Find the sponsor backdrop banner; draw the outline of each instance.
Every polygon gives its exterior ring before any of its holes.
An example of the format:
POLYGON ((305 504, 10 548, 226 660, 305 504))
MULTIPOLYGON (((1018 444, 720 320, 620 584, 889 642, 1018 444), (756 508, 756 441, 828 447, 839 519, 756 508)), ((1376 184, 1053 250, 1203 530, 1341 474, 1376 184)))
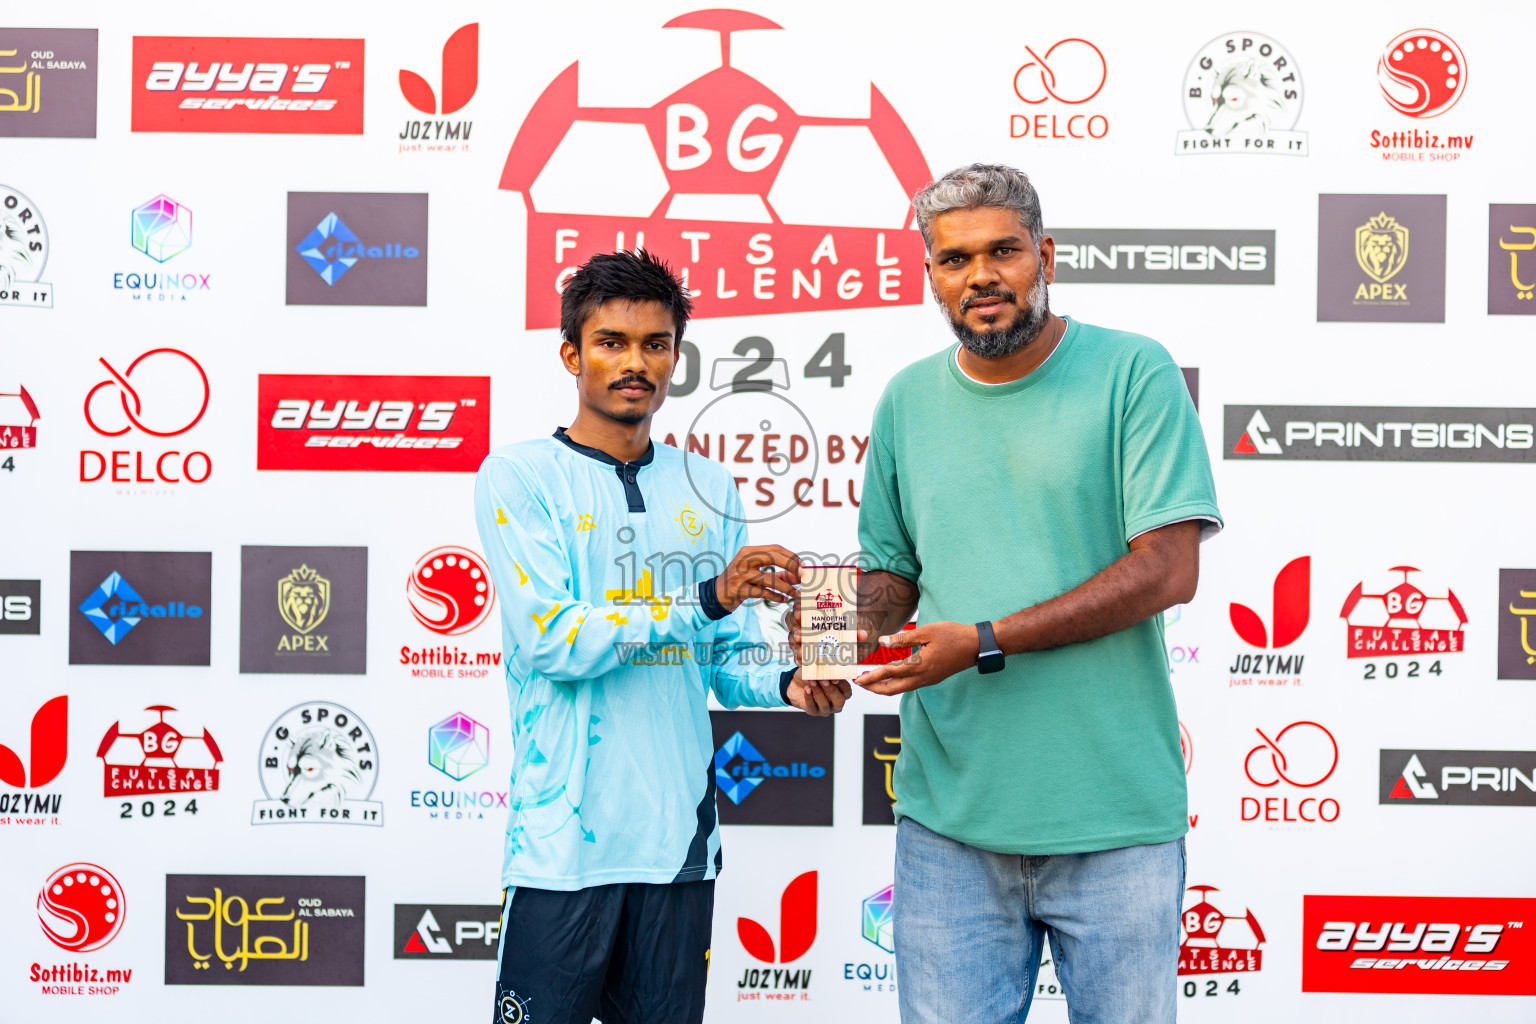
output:
MULTIPOLYGON (((696 4, 673 0, 341 5, 55 2, 14 8, 0 27, 0 999, 0 1020, 269 1023, 275 1018, 484 1020, 494 997, 504 825, 517 793, 497 599, 475 529, 472 476, 490 449, 570 423, 577 394, 558 357, 559 291, 590 254, 645 247, 683 274, 697 310, 654 435, 735 476, 754 543, 783 543, 819 566, 854 563, 872 409, 895 372, 954 341, 930 294, 908 197, 936 174, 975 160, 1028 170, 1057 250, 1051 308, 1073 319, 1155 337, 1182 368, 1205 432, 1227 530, 1202 548, 1199 596, 1163 617, 1189 791, 1188 871, 1177 957, 1181 1021, 1529 1021, 1536 1012, 1529 850, 1536 841, 1536 552, 1529 523, 1536 454, 1536 179, 1532 173, 1528 2, 1388 9, 1313 1, 1167 10, 1120 0, 1049 9, 1003 5, 977 18, 913 0, 696 4)), ((705 1019, 713 1023, 897 1021, 892 772, 903 749, 897 702, 860 691, 837 720, 712 706, 712 778, 724 837, 705 1019)), ((685 493, 664 497, 677 547, 636 558, 687 559, 705 509, 685 493)), ((1065 1022, 1064 990, 1046 951, 1030 1021, 1065 1022)), ((1012 751, 973 752, 1023 787, 1012 751)), ((787 639, 778 613, 760 613, 770 643, 787 639)))

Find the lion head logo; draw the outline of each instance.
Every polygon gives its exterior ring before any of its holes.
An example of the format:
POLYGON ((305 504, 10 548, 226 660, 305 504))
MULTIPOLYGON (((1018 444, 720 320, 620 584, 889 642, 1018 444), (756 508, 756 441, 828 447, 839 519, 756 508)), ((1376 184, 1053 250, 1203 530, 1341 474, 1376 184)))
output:
POLYGON ((1358 264, 1365 273, 1378 283, 1384 283, 1402 270, 1406 263, 1408 253, 1409 229, 1383 212, 1355 230, 1355 251, 1358 264))
POLYGON ((291 628, 302 634, 307 634, 324 620, 328 612, 331 582, 304 564, 278 580, 278 603, 280 616, 291 628))
POLYGON ((9 289, 18 281, 34 281, 41 272, 35 253, 31 250, 25 238, 25 228, 19 217, 10 213, 0 213, 0 287, 9 289))
POLYGON ((295 736, 287 753, 286 766, 289 779, 281 797, 281 802, 294 806, 309 805, 339 807, 362 783, 356 750, 344 734, 323 726, 309 729, 295 736))
POLYGON ((1204 127, 1206 131, 1220 137, 1232 135, 1245 136, 1262 135, 1271 129, 1277 120, 1284 122, 1286 107, 1285 92, 1259 61, 1248 59, 1213 69, 1208 93, 1214 107, 1204 127))

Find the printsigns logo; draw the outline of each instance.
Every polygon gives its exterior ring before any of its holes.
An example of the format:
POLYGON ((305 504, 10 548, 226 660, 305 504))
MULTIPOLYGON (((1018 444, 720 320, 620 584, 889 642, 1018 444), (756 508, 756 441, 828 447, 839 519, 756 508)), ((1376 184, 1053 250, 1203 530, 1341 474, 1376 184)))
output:
POLYGON ((1228 405, 1224 407, 1224 459, 1262 459, 1274 456, 1286 460, 1330 461, 1523 463, 1536 461, 1536 409, 1502 408, 1295 406, 1228 405))
POLYGON ((98 29, 0 28, 0 121, 0 137, 96 138, 98 29))
POLYGON ((1536 752, 1521 751, 1381 750, 1380 755, 1380 804, 1438 804, 1488 806, 1536 806, 1536 752))
MULTIPOLYGON (((450 35, 443 47, 441 61, 441 102, 428 80, 412 71, 401 69, 398 74, 401 93, 410 105, 420 113, 448 115, 458 112, 474 97, 478 83, 478 22, 461 27, 450 35)), ((407 120, 399 136, 401 152, 468 152, 472 121, 407 120)))
MULTIPOLYGON (((204 793, 218 790, 222 752, 207 729, 197 734, 186 733, 166 721, 166 714, 176 712, 176 708, 166 705, 151 705, 145 709, 159 718, 137 733, 123 731, 121 722, 115 722, 101 740, 95 755, 103 760, 103 795, 109 798, 146 795, 204 793)), ((194 802, 185 813, 197 814, 194 802)))
POLYGON ((1210 901, 1209 894, 1220 891, 1215 887, 1206 885, 1189 886, 1186 892, 1196 894, 1194 903, 1185 907, 1181 917, 1182 934, 1177 972, 1179 976, 1256 972, 1262 968, 1262 951, 1265 935, 1251 909, 1247 909, 1242 917, 1226 915, 1210 901))
POLYGON ((1464 650, 1464 627, 1468 620, 1462 603, 1448 587, 1444 596, 1430 596, 1409 580, 1409 575, 1421 572, 1411 565, 1393 566, 1389 571, 1402 574, 1402 580, 1378 595, 1363 593, 1364 583, 1357 583, 1346 599, 1339 616, 1347 622, 1347 658, 1361 658, 1458 653, 1464 650))
POLYGON ((1489 261, 1488 314, 1536 314, 1536 258, 1536 204, 1489 204, 1489 261))
POLYGON ((1531 995, 1536 992, 1536 930, 1523 927, 1536 911, 1536 898, 1519 898, 1308 895, 1303 897, 1302 991, 1479 995, 1531 995))
POLYGON ((46 880, 39 893, 37 901, 39 921, 44 932, 56 946, 73 953, 86 953, 102 948, 114 939, 122 929, 126 909, 122 886, 112 874, 101 867, 90 863, 74 863, 58 869, 46 880))
POLYGON ((135 36, 133 42, 132 130, 136 132, 186 132, 320 134, 363 134, 364 41, 360 39, 321 39, 135 36))
MULTIPOLYGON (((871 85, 865 117, 823 117, 797 112, 769 87, 731 64, 733 33, 782 28, 766 18, 741 10, 711 9, 680 15, 663 27, 719 33, 720 64, 650 107, 581 106, 576 62, 545 89, 519 130, 504 167, 500 188, 522 192, 527 212, 526 327, 553 328, 559 323, 559 291, 572 273, 594 253, 644 246, 679 269, 700 317, 914 305, 922 302, 923 244, 913 225, 909 197, 933 176, 908 128, 878 89, 871 85), (628 172, 595 190, 589 186, 594 161, 619 160, 628 172), (828 189, 824 168, 833 163, 845 168, 848 187, 828 189)), ((800 70, 793 60, 777 66, 800 70)))
POLYGON ((1048 102, 1076 108, 1098 97, 1107 80, 1107 62, 1101 50, 1089 40, 1074 37, 1061 40, 1042 50, 1026 46, 1027 59, 1013 72, 1013 93, 1025 105, 1049 112, 1010 115, 1010 138, 1034 137, 1037 141, 1068 139, 1102 139, 1110 129, 1105 115, 1085 110, 1057 112, 1051 107, 1041 107, 1048 102))
POLYGON ((0 580, 0 635, 11 634, 40 635, 40 580, 0 580))
POLYGON ((1214 38, 1197 53, 1184 77, 1184 107, 1190 130, 1177 133, 1177 155, 1236 152, 1307 156, 1307 134, 1293 130, 1300 116, 1304 97, 1299 68, 1294 58, 1276 39, 1254 32, 1236 32, 1214 38))
POLYGON ((1377 78, 1385 101, 1398 112, 1414 118, 1430 118, 1444 113, 1455 105, 1465 91, 1467 74, 1465 56, 1456 42, 1443 32, 1421 28, 1402 33, 1389 42, 1377 62, 1377 78))
POLYGON ((67 760, 68 696, 63 694, 47 701, 35 712, 31 720, 27 747, 23 748, 27 755, 26 763, 11 746, 0 745, 0 784, 23 792, 0 792, 0 824, 58 824, 62 795, 58 793, 35 793, 26 791, 41 789, 56 779, 67 760))
POLYGON ((407 590, 412 612, 417 622, 433 632, 448 636, 460 635, 475 629, 487 618, 494 605, 495 595, 486 563, 480 555, 463 547, 445 546, 430 550, 418 560, 407 581, 407 590))
POLYGON ((1536 680, 1536 627, 1531 622, 1536 616, 1536 569, 1501 569, 1499 580, 1499 613, 1498 679, 1536 680))
POLYGON ((211 602, 211 553, 182 552, 107 552, 71 551, 71 602, 80 615, 71 617, 69 634, 70 664, 210 665, 210 632, 208 610, 211 602))
POLYGON ((863 811, 862 820, 865 825, 894 825, 894 771, 901 746, 900 716, 887 714, 870 714, 863 717, 863 811))
POLYGON ((1444 322, 1446 237, 1446 199, 1444 195, 1344 195, 1324 194, 1319 196, 1318 321, 1372 322, 1444 322))
POLYGON ((369 728, 349 709, 327 702, 311 702, 290 708, 272 724, 263 740, 259 770, 262 788, 267 799, 254 802, 252 824, 313 823, 383 826, 381 803, 370 799, 378 778, 378 750, 369 728))
POLYGON ((490 377, 259 374, 258 380, 257 470, 475 472, 489 450, 490 377))
POLYGON ((428 195, 421 193, 325 193, 289 192, 288 201, 287 305, 427 306, 428 195))
MULTIPOLYGON (((745 951, 756 960, 770 965, 793 963, 806 953, 815 941, 817 930, 818 872, 808 871, 794 878, 785 888, 781 896, 778 944, 768 929, 753 919, 742 917, 737 918, 737 935, 745 951)), ((748 967, 736 987, 744 991, 737 998, 759 998, 751 990, 807 990, 811 980, 811 969, 790 970, 753 968, 748 967)))
MULTIPOLYGON (((24 386, 20 386, 17 393, 0 393, 0 449, 33 448, 37 443, 37 421, 41 418, 37 405, 24 386)), ((2 466, 7 469, 12 469, 8 464, 2 466)))
POLYGON ((495 960, 498 949, 501 908, 495 905, 434 905, 395 904, 394 909, 394 960, 495 960))
POLYGON ((1267 230, 1123 229, 1062 228, 1051 231, 1056 243, 1056 283, 1244 284, 1249 285, 1273 285, 1275 280, 1275 231, 1267 230))
POLYGON ((832 825, 833 763, 833 734, 830 718, 798 723, 787 716, 761 711, 710 712, 716 750, 713 763, 716 784, 729 803, 722 802, 718 808, 721 824, 792 825, 832 825))
POLYGON ((167 985, 261 985, 360 986, 364 985, 365 878, 354 876, 170 875, 166 875, 164 981, 167 985))
POLYGON ((47 226, 35 204, 20 192, 0 184, 0 306, 20 306, 40 308, 53 308, 53 287, 41 280, 50 252, 47 226))

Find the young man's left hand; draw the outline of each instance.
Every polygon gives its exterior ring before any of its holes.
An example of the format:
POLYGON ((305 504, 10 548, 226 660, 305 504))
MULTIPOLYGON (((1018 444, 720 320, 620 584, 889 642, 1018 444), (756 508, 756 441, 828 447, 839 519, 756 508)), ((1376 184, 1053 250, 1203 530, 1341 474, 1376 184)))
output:
POLYGON ((881 648, 912 648, 911 654, 905 659, 880 665, 859 676, 853 681, 874 694, 893 695, 939 683, 958 672, 976 665, 980 649, 977 626, 945 621, 925 624, 878 639, 881 648))
POLYGON ((792 705, 810 715, 821 717, 839 713, 851 694, 850 682, 838 680, 801 680, 798 670, 788 686, 787 697, 792 705))

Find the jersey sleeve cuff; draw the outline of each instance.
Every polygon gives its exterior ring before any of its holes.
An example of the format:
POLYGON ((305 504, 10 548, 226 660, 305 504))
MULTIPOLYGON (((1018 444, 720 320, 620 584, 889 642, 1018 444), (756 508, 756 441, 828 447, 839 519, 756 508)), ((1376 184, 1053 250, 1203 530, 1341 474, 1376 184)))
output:
POLYGON ((698 583, 696 593, 699 605, 708 620, 714 621, 726 617, 729 613, 720 603, 716 594, 716 581, 719 577, 713 577, 698 583))
POLYGON ((782 672, 779 684, 780 696, 784 704, 791 705, 788 695, 789 686, 798 668, 792 668, 782 672))

